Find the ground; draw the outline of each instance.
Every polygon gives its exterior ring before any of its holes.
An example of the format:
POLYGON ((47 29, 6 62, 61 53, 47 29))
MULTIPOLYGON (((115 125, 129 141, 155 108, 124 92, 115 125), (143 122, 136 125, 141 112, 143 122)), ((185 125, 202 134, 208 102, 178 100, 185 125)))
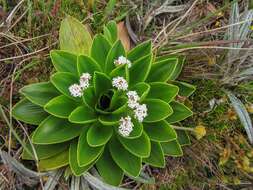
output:
MULTIPOLYGON (((252 87, 248 86, 250 80, 244 83, 228 84, 222 84, 223 74, 219 69, 221 64, 226 61, 226 56, 228 49, 216 48, 225 46, 231 42, 226 41, 226 34, 230 18, 232 2, 228 0, 223 1, 211 0, 194 1, 176 0, 170 5, 175 7, 165 6, 163 0, 155 1, 133 1, 129 0, 121 1, 111 1, 53 0, 44 1, 40 0, 28 0, 21 3, 17 11, 11 12, 17 5, 18 1, 0 0, 0 6, 0 34, 0 103, 7 115, 10 107, 18 101, 20 97, 18 91, 22 86, 39 81, 46 81, 53 70, 48 54, 51 49, 58 48, 58 32, 61 20, 68 14, 89 25, 92 34, 102 31, 103 24, 112 19, 124 23, 122 30, 126 30, 132 47, 143 40, 152 39, 154 43, 154 50, 157 55, 172 54, 179 54, 186 57, 186 62, 180 80, 189 82, 196 86, 196 92, 184 102, 193 109, 194 115, 182 123, 188 127, 204 126, 207 131, 206 136, 199 140, 192 134, 191 139, 192 145, 184 147, 184 156, 180 158, 167 158, 167 165, 165 169, 149 168, 149 173, 156 178, 156 183, 151 185, 130 185, 131 188, 152 189, 244 189, 253 189, 253 170, 252 166, 253 150, 248 141, 245 131, 227 97, 223 89, 228 89, 234 92, 249 109, 252 101, 252 87), (209 105, 211 101, 217 104, 213 107, 209 105), (186 11, 174 11, 179 8, 186 11)), ((14 136, 10 137, 9 132, 10 130, 5 120, 0 120, 0 143, 1 149, 9 151, 14 157, 19 158, 20 146, 14 136)), ((0 164, 0 169, 8 188, 18 185, 23 186, 22 181, 17 181, 14 175, 4 166, 0 164)), ((20 138, 25 138, 23 129, 18 128, 14 121, 13 126, 20 138)), ((247 1, 239 1, 240 12, 247 9, 247 1)), ((24 124, 25 131, 30 133, 32 129, 24 124)), ((63 180, 61 185, 67 189, 67 185, 63 180)), ((245 47, 252 47, 251 40, 245 47)), ((27 166, 35 163, 22 162, 27 166)))

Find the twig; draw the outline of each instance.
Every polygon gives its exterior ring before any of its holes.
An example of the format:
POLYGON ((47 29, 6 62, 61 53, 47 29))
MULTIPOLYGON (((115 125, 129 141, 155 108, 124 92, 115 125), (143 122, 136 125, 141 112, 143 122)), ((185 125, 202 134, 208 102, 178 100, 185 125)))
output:
MULTIPOLYGON (((10 13, 6 19, 5 21, 7 24, 7 26, 9 26, 12 20, 12 19, 16 12, 19 8, 21 5, 25 0, 21 0, 14 8, 10 13)), ((4 22, 0 24, 0 27, 3 27, 4 26, 4 22)))
POLYGON ((42 34, 44 35, 37 36, 35 37, 22 40, 7 44, 0 47, 0 49, 8 47, 12 45, 13 45, 21 43, 30 41, 41 38, 46 37, 52 35, 50 34, 42 34))
POLYGON ((192 128, 187 127, 183 127, 171 125, 172 128, 179 130, 189 131, 194 132, 194 129, 192 128))
POLYGON ((170 22, 164 27, 163 28, 158 34, 154 40, 152 41, 155 42, 156 42, 160 36, 164 33, 165 37, 167 35, 166 32, 167 28, 179 20, 181 18, 176 18, 176 19, 170 22))
POLYGON ((18 17, 18 19, 8 28, 6 32, 8 32, 21 20, 25 15, 28 11, 28 9, 26 9, 22 15, 18 17))
MULTIPOLYGON (((14 42, 13 41, 15 42, 19 40, 15 39, 16 38, 12 36, 4 33, 0 33, 0 35, 1 35, 10 41, 14 42)), ((21 54, 22 54, 22 51, 19 46, 15 45, 17 49, 18 49, 21 54)))
POLYGON ((33 55, 46 50, 50 48, 52 46, 58 43, 59 42, 56 42, 52 43, 52 44, 48 46, 33 52, 22 55, 11 57, 0 59, 0 63, 1 62, 5 61, 10 60, 21 58, 33 55))
POLYGON ((232 24, 217 28, 208 30, 206 31, 204 31, 193 33, 183 36, 173 39, 174 40, 178 40, 186 38, 191 37, 198 35, 208 33, 206 34, 218 31, 224 29, 234 26, 243 24, 244 23, 250 21, 252 21, 252 19, 248 20, 247 20, 232 24))
POLYGON ((175 54, 189 50, 200 49, 218 49, 233 50, 242 50, 246 51, 247 50, 252 50, 253 52, 253 48, 236 48, 230 47, 214 46, 201 46, 197 47, 193 47, 181 49, 177 51, 165 51, 162 53, 168 53, 172 55, 175 54))
MULTIPOLYGON (((167 37, 168 36, 173 32, 174 32, 174 31, 177 27, 186 17, 192 10, 195 6, 197 4, 198 0, 195 0, 191 6, 181 18, 175 25, 167 34, 161 41, 160 39, 160 41, 153 49, 153 50, 159 48, 157 47, 161 46, 161 44, 165 42, 165 40, 167 37)), ((164 29, 158 34, 157 39, 158 39, 160 35, 164 32, 164 29)), ((165 31, 167 28, 168 27, 165 27, 165 31)))

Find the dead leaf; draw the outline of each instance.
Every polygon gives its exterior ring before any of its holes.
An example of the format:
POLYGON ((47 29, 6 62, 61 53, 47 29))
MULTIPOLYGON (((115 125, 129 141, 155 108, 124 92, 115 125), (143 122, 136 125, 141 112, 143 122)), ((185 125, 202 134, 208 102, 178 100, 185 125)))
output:
POLYGON ((227 118, 232 121, 233 120, 237 120, 237 116, 236 112, 232 109, 228 109, 227 114, 227 118))
POLYGON ((220 155, 219 165, 224 165, 229 159, 231 155, 231 149, 228 147, 226 147, 220 155))
POLYGON ((130 38, 126 27, 125 26, 124 22, 122 21, 123 22, 119 22, 117 25, 118 33, 118 37, 121 41, 125 49, 125 50, 129 51, 130 49, 131 44, 130 43, 130 38))
POLYGON ((211 3, 207 3, 206 7, 208 11, 212 12, 210 13, 215 13, 217 11, 216 7, 212 4, 211 3))

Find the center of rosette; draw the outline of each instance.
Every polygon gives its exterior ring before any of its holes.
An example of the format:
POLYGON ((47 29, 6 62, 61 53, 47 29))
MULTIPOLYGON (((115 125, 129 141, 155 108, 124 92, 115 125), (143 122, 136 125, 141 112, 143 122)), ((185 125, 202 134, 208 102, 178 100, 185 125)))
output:
POLYGON ((108 111, 110 108, 111 104, 111 100, 114 93, 112 90, 109 90, 105 93, 104 93, 99 97, 97 105, 97 108, 103 111, 108 111))

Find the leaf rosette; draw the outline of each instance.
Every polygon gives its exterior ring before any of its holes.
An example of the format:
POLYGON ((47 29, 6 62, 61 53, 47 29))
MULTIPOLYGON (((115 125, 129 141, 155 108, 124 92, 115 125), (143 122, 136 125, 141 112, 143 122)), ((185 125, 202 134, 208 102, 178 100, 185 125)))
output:
MULTIPOLYGON (((89 53, 79 53, 83 50, 79 48, 77 55, 73 51, 59 50, 51 51, 50 56, 56 72, 50 77, 50 81, 33 84, 23 87, 20 91, 24 98, 13 107, 12 114, 16 119, 32 125, 38 126, 32 134, 31 138, 39 160, 39 166, 41 170, 51 170, 68 166, 74 175, 79 176, 92 167, 96 168, 105 182, 115 185, 120 185, 124 175, 136 177, 140 174, 143 163, 162 168, 165 164, 165 155, 178 156, 182 155, 181 147, 189 141, 187 134, 183 131, 177 131, 170 125, 179 122, 192 115, 191 109, 176 100, 176 95, 189 96, 196 89, 191 85, 181 82, 175 81, 181 71, 184 60, 180 57, 173 56, 154 57, 152 53, 152 45, 150 41, 143 42, 126 53, 120 40, 118 40, 116 23, 112 21, 107 24, 104 29, 104 34, 98 34, 93 39, 89 53)), ((35 159, 28 152, 23 151, 23 159, 35 159)), ((28 149, 32 149, 29 144, 28 149)))

